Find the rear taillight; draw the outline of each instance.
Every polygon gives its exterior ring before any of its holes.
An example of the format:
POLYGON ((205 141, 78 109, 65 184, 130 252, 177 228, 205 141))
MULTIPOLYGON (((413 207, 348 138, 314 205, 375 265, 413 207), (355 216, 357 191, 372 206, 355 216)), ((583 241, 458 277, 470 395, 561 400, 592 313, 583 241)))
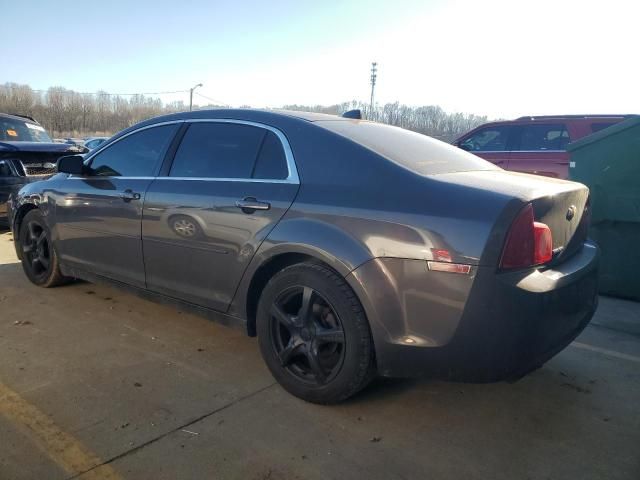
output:
POLYGON ((543 264, 549 262, 552 258, 553 252, 552 241, 552 237, 550 229, 546 224, 539 222, 533 222, 534 234, 534 248, 533 265, 543 264))
POLYGON ((546 224, 539 222, 535 222, 532 204, 528 204, 518 215, 513 222, 507 235, 507 239, 502 254, 500 265, 500 269, 512 269, 525 268, 546 263, 552 259, 553 252, 551 231, 546 224))

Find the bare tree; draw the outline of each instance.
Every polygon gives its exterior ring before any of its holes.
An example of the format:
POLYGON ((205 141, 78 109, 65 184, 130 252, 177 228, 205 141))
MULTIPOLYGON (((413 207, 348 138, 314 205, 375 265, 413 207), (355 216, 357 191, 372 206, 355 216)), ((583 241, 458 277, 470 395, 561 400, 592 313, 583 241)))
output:
MULTIPOLYGON (((103 91, 93 94, 83 94, 60 87, 51 87, 45 92, 34 91, 29 86, 12 83, 0 84, 0 112, 23 114, 32 116, 42 123, 52 134, 62 136, 78 136, 94 134, 109 135, 145 119, 167 113, 185 111, 189 108, 182 101, 176 101, 163 105, 160 99, 139 94, 128 97, 110 94, 103 91)), ((333 105, 285 105, 283 109, 324 113, 336 115, 354 109, 360 109, 366 118, 411 130, 448 141, 478 125, 487 121, 487 117, 460 113, 447 113, 438 106, 427 106, 411 107, 398 102, 381 105, 375 105, 372 112, 369 103, 353 100, 333 105)), ((220 105, 208 104, 200 109, 222 108, 220 105)), ((247 104, 241 108, 250 108, 247 104)))
POLYGON ((429 106, 411 107, 398 102, 381 105, 375 105, 372 112, 368 103, 353 101, 330 106, 312 106, 292 104, 282 107, 287 110, 304 111, 309 111, 321 113, 340 114, 353 109, 359 109, 363 112, 364 118, 400 127, 431 136, 448 142, 477 126, 488 121, 487 117, 470 114, 456 113, 448 114, 440 106, 429 106))

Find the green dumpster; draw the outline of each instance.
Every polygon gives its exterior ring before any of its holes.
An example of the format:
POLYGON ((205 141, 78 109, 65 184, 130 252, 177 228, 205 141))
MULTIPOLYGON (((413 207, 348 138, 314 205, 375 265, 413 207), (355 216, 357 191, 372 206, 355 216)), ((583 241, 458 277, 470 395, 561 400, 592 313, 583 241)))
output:
POLYGON ((640 300, 640 116, 636 116, 572 143, 567 148, 570 154, 569 178, 589 186, 591 193, 592 217, 590 237, 599 244, 602 254, 600 264, 600 293, 640 300))

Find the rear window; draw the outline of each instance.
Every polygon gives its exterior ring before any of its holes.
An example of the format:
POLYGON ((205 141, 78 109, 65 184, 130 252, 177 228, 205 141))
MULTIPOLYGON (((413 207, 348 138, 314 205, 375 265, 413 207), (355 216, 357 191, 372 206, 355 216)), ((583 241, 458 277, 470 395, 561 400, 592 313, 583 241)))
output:
POLYGON ((7 118, 0 118, 0 141, 14 141, 37 142, 50 142, 52 141, 42 126, 29 122, 7 118))
POLYGON ((480 158, 461 149, 424 135, 400 128, 371 122, 331 121, 320 121, 316 124, 347 138, 416 173, 423 175, 431 175, 466 171, 489 170, 496 170, 500 168, 480 158))
POLYGON ((591 124, 591 129, 592 133, 595 133, 599 131, 607 128, 613 125, 615 125, 615 122, 601 122, 599 123, 595 123, 591 124))

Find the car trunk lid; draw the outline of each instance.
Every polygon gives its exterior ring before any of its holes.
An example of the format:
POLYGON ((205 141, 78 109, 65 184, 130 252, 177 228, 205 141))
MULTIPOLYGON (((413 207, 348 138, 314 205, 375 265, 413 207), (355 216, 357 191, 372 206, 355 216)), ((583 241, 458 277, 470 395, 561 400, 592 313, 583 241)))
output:
POLYGON ((437 179, 488 191, 519 201, 498 232, 503 240, 511 223, 520 209, 530 202, 534 208, 534 220, 548 225, 552 234, 554 256, 552 263, 560 262, 581 248, 587 237, 590 213, 589 204, 589 191, 587 187, 579 183, 526 174, 503 171, 477 171, 435 175, 437 179))

